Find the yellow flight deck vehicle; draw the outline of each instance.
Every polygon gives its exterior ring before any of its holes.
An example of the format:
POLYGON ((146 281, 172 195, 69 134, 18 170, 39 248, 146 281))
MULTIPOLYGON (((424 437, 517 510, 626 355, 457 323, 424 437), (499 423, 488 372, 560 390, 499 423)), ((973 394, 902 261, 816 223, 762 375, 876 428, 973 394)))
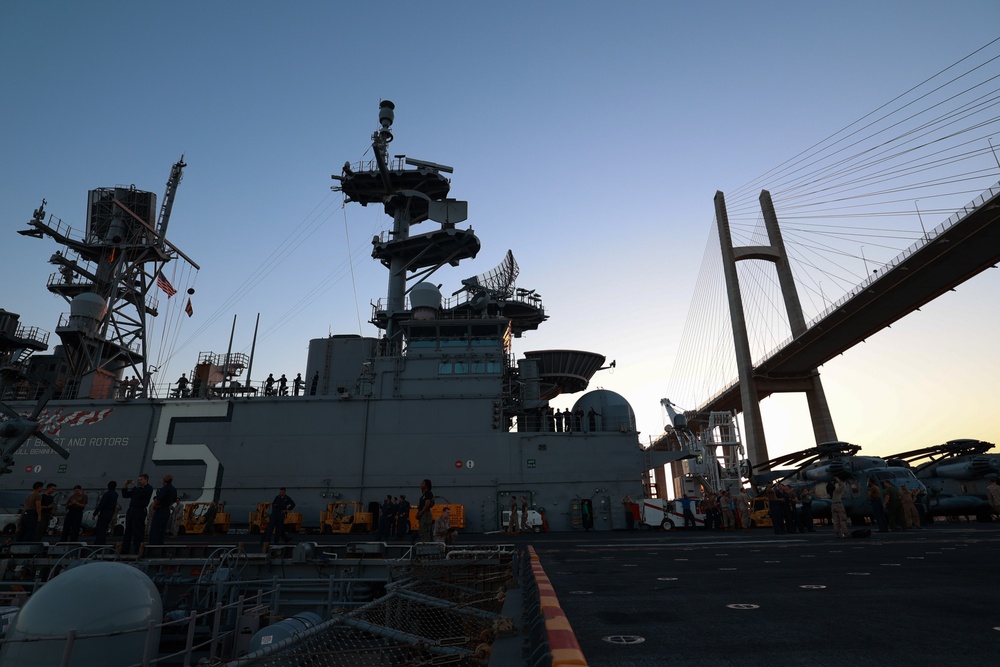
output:
MULTIPOLYGON (((460 504, 443 504, 435 503, 431 509, 431 516, 435 521, 439 518, 446 507, 451 509, 450 528, 464 529, 465 525, 464 505, 460 504)), ((412 505, 409 514, 409 523, 411 530, 415 531, 419 530, 419 521, 417 517, 417 507, 412 505)))
MULTIPOLYGON (((261 534, 265 532, 269 518, 271 502, 263 502, 258 504, 257 510, 249 512, 249 532, 252 534, 261 534)), ((301 512, 290 511, 285 513, 284 526, 286 533, 297 533, 301 531, 303 518, 301 512)))
POLYGON ((769 500, 765 497, 755 497, 751 499, 751 505, 750 518, 752 527, 772 527, 772 522, 770 514, 769 500))
POLYGON ((340 501, 327 504, 327 510, 321 512, 320 522, 321 532, 325 534, 340 533, 367 533, 373 531, 373 516, 371 512, 365 512, 361 503, 356 501, 340 501))
POLYGON ((185 505, 182 518, 178 528, 178 535, 191 534, 227 534, 231 521, 231 515, 225 512, 225 503, 207 502, 192 502, 185 505))

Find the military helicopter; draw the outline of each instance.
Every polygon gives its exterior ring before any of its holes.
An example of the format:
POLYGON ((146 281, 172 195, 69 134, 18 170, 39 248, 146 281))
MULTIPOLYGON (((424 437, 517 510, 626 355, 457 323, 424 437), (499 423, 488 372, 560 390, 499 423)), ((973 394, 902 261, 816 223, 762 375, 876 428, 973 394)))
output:
POLYGON ((978 521, 987 522, 991 519, 990 507, 987 498, 987 487, 992 479, 1000 476, 1000 453, 988 454, 995 444, 973 439, 956 439, 937 445, 901 453, 888 457, 890 462, 911 466, 917 478, 923 482, 928 491, 928 511, 932 516, 951 515, 975 515, 978 521), (914 466, 914 461, 922 461, 914 466))
POLYGON ((43 442, 64 459, 69 458, 69 452, 59 445, 48 435, 42 431, 38 418, 48 401, 53 396, 54 386, 50 387, 38 402, 30 415, 26 416, 19 414, 5 403, 0 402, 0 411, 8 418, 0 422, 0 475, 11 472, 11 467, 14 463, 13 456, 15 452, 31 438, 35 437, 43 442))
POLYGON ((815 447, 778 457, 755 467, 769 472, 755 474, 752 480, 756 486, 775 481, 786 484, 797 494, 808 487, 813 496, 813 517, 830 517, 831 511, 833 481, 838 478, 847 482, 848 487, 842 497, 846 512, 854 524, 864 523, 865 518, 873 515, 868 498, 868 480, 873 479, 881 491, 883 481, 888 481, 898 489, 904 484, 908 491, 918 491, 918 506, 921 498, 926 498, 927 489, 910 468, 903 465, 892 465, 883 458, 857 455, 862 447, 846 442, 834 441, 821 443, 815 447), (771 470, 777 466, 791 465, 798 465, 794 470, 771 470))

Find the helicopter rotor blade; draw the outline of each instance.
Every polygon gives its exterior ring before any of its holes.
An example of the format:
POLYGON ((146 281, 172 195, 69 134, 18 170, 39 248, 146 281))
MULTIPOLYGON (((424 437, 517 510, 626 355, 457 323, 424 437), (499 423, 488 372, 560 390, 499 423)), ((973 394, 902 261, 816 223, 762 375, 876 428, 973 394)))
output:
POLYGON ((65 460, 69 458, 70 454, 67 450, 57 443, 47 434, 39 430, 32 435, 46 444, 65 460))
POLYGON ((23 417, 16 412, 5 403, 0 402, 0 410, 10 418, 13 419, 20 419, 23 417))

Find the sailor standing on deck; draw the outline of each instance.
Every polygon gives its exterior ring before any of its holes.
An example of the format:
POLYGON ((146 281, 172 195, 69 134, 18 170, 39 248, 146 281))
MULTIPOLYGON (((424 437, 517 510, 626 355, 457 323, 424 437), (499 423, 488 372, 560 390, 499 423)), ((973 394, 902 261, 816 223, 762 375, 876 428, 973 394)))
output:
POLYGON ((868 498, 872 511, 874 520, 878 527, 878 532, 883 533, 888 532, 888 522, 882 493, 877 484, 872 478, 868 478, 868 498))
POLYGON ((420 486, 422 493, 418 502, 418 506, 417 515, 419 527, 420 541, 429 543, 432 539, 433 521, 431 510, 434 504, 434 495, 432 491, 432 482, 428 479, 424 479, 420 486))
POLYGON ((290 541, 285 534, 285 517, 287 512, 292 510, 296 505, 294 501, 288 496, 283 486, 271 504, 268 522, 265 530, 262 536, 261 543, 266 549, 270 542, 273 533, 275 543, 282 541, 288 542, 290 541))
POLYGON ((177 500, 177 492, 172 483, 172 475, 166 473, 163 477, 163 485, 157 492, 154 500, 152 521, 150 529, 149 544, 156 545, 163 545, 168 525, 170 519, 171 509, 177 500))
POLYGON ((107 486, 107 491, 101 496, 93 513, 93 518, 96 520, 94 532, 95 536, 94 545, 106 545, 108 528, 117 511, 118 505, 118 494, 116 490, 117 484, 113 479, 107 486))
POLYGON ((302 389, 304 384, 304 381, 301 376, 301 373, 298 373, 293 381, 293 395, 297 397, 302 389))
POLYGON ((511 498, 511 503, 508 532, 513 534, 519 532, 519 516, 516 497, 512 495, 511 498))
POLYGON ((64 542, 75 541, 79 539, 84 510, 88 502, 88 497, 83 491, 81 485, 76 485, 71 495, 65 504, 66 512, 61 536, 60 540, 64 542))
POLYGON ((55 493, 57 486, 54 482, 47 484, 45 493, 41 495, 40 499, 41 509, 41 514, 38 525, 36 528, 35 541, 41 541, 43 537, 47 534, 55 508, 55 493))
POLYGON ((186 374, 182 373, 182 374, 176 383, 177 387, 177 398, 187 398, 189 395, 189 388, 188 390, 189 382, 187 378, 186 379, 186 374))
POLYGON ((751 528, 750 507, 750 498, 745 489, 741 487, 739 492, 736 497, 736 505, 739 516, 741 526, 743 530, 748 532, 751 528))
POLYGON ((395 505, 395 535, 396 539, 404 539, 410 530, 409 519, 410 505, 404 494, 400 494, 395 505))
POLYGON ((133 480, 127 480, 122 491, 122 497, 131 499, 126 514, 126 523, 123 541, 121 547, 121 554, 125 555, 131 553, 134 545, 134 552, 138 554, 145 536, 145 521, 148 507, 154 490, 148 483, 148 475, 143 473, 138 476, 138 484, 133 486, 133 480))
POLYGON ((18 542, 29 542, 33 540, 42 515, 41 505, 41 501, 43 482, 35 482, 32 487, 32 491, 26 498, 23 505, 20 520, 20 528, 15 540, 18 542))
POLYGON ((843 494, 847 488, 846 483, 840 479, 836 479, 833 485, 833 489, 831 495, 831 510, 832 520, 836 537, 848 537, 848 528, 847 517, 843 501, 843 494))
POLYGON ((906 528, 920 528, 920 517, 914 499, 913 491, 908 489, 905 483, 900 484, 900 493, 904 516, 905 520, 906 528))

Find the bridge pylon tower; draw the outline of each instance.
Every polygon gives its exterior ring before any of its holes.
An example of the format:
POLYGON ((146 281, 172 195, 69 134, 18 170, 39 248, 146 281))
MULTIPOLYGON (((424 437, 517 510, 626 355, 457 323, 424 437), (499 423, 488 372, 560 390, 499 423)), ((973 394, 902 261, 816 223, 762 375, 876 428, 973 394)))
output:
POLYGON ((736 266, 736 262, 746 260, 762 260, 774 263, 793 338, 801 335, 807 328, 770 193, 762 189, 759 199, 768 237, 769 245, 755 246, 733 246, 723 192, 718 191, 715 196, 716 218, 719 232, 726 286, 737 361, 747 449, 752 464, 757 465, 769 460, 759 405, 760 396, 776 392, 802 392, 806 394, 816 443, 838 440, 818 371, 814 368, 797 377, 770 378, 758 376, 755 372, 749 344, 746 321, 736 266))

